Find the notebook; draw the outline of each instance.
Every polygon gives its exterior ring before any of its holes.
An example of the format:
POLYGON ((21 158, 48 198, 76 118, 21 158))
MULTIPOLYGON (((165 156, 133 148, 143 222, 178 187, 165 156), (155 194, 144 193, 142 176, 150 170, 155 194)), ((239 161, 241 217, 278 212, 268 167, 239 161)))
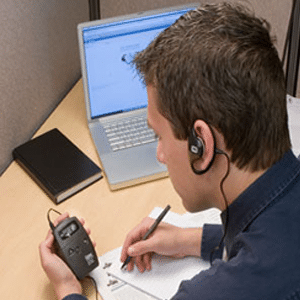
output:
POLYGON ((157 140, 153 131, 147 128, 147 94, 144 86, 131 62, 136 52, 143 50, 160 32, 171 25, 183 14, 196 6, 192 5, 139 13, 131 15, 82 23, 78 25, 78 35, 84 92, 88 125, 111 190, 115 190, 147 181, 167 176, 167 168, 157 161, 156 154, 157 140))
POLYGON ((13 150, 13 156, 16 161, 46 193, 52 200, 56 204, 58 204, 85 188, 96 181, 102 178, 101 169, 74 144, 56 128, 55 128, 19 146, 13 150))

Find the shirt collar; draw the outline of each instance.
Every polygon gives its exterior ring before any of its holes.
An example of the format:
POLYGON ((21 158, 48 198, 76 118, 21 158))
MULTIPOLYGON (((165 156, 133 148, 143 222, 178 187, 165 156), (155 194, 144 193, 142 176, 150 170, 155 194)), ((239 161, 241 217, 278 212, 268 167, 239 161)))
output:
POLYGON ((249 224, 281 194, 300 172, 300 163, 291 150, 285 154, 281 160, 276 163, 242 193, 227 209, 228 211, 223 211, 221 215, 223 226, 225 223, 227 212, 229 216, 228 219, 227 230, 225 238, 225 244, 228 246, 232 245, 234 237, 239 233, 246 229, 249 224))

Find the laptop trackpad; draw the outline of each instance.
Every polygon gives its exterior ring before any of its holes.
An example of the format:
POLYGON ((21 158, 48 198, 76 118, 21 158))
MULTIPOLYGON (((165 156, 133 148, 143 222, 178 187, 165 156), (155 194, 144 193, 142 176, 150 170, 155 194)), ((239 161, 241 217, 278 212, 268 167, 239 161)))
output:
POLYGON ((149 177, 154 176, 158 174, 157 178, 164 177, 158 173, 167 173, 167 168, 163 164, 159 163, 156 157, 156 150, 157 142, 137 147, 133 147, 128 149, 117 151, 108 155, 104 155, 101 158, 102 164, 110 185, 117 185, 122 182, 135 181, 141 182, 149 177))

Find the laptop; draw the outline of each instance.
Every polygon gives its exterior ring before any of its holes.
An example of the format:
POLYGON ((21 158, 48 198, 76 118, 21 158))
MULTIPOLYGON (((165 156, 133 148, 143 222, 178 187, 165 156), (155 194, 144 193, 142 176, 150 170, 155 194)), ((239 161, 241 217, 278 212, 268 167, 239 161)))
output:
POLYGON ((135 54, 143 49, 162 31, 173 23, 183 14, 197 6, 184 6, 145 12, 113 18, 87 22, 78 25, 78 34, 82 75, 88 125, 111 191, 168 176, 166 167, 157 161, 156 155, 157 139, 154 133, 147 125, 147 96, 146 89, 131 62, 135 54))

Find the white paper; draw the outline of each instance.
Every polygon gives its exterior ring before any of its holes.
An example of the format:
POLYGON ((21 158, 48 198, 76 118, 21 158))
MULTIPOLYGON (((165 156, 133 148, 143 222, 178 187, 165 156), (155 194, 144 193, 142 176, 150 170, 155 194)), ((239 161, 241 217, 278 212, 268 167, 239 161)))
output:
POLYGON ((99 266, 89 274, 96 280, 97 288, 101 296, 105 300, 156 300, 154 298, 141 291, 136 289, 122 281, 119 280, 114 277, 110 276, 110 270, 114 264, 119 268, 121 267, 120 258, 121 247, 108 252, 99 258, 99 266))
POLYGON ((291 96, 288 96, 287 99, 288 120, 289 129, 291 138, 292 148, 295 155, 299 156, 300 154, 300 100, 299 98, 295 98, 291 96))
POLYGON ((180 284, 183 280, 189 280, 201 271, 209 268, 210 266, 209 262, 206 262, 199 258, 193 257, 189 257, 178 259, 155 255, 152 259, 152 270, 141 273, 136 268, 130 272, 120 269, 121 263, 119 266, 115 265, 110 271, 112 275, 118 279, 123 281, 142 291, 159 299, 170 299, 177 291, 180 284))
MULTIPOLYGON (((135 268, 132 272, 121 270, 122 263, 120 261, 121 246, 109 252, 99 258, 100 265, 90 274, 96 281, 99 292, 104 300, 142 300, 169 299, 176 293, 182 280, 187 280, 191 278, 202 270, 209 268, 210 264, 196 257, 189 257, 181 259, 177 259, 156 255, 152 259, 152 270, 141 273, 135 268)), ((186 213, 182 215, 169 211, 162 221, 183 228, 195 228, 202 227, 204 223, 210 223, 221 224, 220 213, 219 209, 210 209, 205 211, 197 213, 186 213)), ((149 216, 156 219, 163 209, 156 206, 149 216)))
MULTIPOLYGON (((196 213, 188 213, 188 212, 182 215, 180 215, 171 211, 170 210, 164 218, 163 221, 164 222, 180 227, 185 228, 198 228, 202 227, 205 223, 214 224, 221 224, 221 219, 220 217, 221 211, 215 208, 211 208, 211 209, 196 213)), ((157 218, 163 209, 158 207, 155 207, 149 216, 155 219, 157 218)))

